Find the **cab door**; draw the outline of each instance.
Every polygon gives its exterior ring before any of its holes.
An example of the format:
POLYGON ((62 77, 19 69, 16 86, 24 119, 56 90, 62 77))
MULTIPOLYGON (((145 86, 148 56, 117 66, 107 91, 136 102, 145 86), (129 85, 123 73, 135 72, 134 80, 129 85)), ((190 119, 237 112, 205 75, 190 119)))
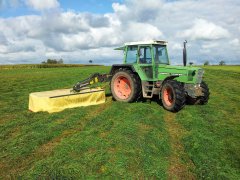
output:
POLYGON ((153 80, 154 76, 153 75, 153 65, 152 54, 152 50, 151 45, 142 45, 138 47, 138 64, 140 68, 145 75, 145 80, 153 80))

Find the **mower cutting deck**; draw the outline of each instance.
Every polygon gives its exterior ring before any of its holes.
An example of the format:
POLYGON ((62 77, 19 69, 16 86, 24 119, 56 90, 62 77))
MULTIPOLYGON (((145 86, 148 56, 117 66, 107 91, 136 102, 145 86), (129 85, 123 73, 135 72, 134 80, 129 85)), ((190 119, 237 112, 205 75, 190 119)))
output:
POLYGON ((88 89, 84 89, 79 92, 71 92, 72 89, 63 89, 50 91, 38 92, 31 93, 29 96, 29 110, 34 112, 45 111, 50 112, 48 113, 58 112, 63 110, 67 108, 71 108, 83 106, 96 105, 100 104, 105 102, 105 92, 104 90, 100 88, 96 88, 92 89, 86 88, 88 89))

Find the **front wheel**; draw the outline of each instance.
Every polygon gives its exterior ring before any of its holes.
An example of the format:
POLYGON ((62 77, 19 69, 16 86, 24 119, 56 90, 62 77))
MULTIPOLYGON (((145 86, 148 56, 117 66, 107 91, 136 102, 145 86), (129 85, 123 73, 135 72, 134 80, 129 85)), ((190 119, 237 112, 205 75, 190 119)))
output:
POLYGON ((166 110, 168 110, 172 112, 177 112, 182 109, 185 105, 186 98, 185 93, 185 91, 183 86, 181 83, 174 80, 169 80, 165 81, 162 87, 161 92, 161 98, 163 106, 166 110))

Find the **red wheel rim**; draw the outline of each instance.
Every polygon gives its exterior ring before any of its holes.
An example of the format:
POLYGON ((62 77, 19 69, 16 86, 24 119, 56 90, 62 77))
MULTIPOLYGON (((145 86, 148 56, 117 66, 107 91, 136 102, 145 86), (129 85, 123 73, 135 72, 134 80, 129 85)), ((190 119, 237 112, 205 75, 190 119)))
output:
POLYGON ((126 77, 122 76, 117 77, 114 81, 114 91, 118 98, 121 99, 125 99, 129 98, 130 95, 132 91, 131 86, 129 81, 126 77))
POLYGON ((171 88, 170 87, 166 87, 163 92, 163 97, 164 101, 167 106, 171 106, 173 103, 173 97, 174 99, 173 94, 173 92, 171 88))

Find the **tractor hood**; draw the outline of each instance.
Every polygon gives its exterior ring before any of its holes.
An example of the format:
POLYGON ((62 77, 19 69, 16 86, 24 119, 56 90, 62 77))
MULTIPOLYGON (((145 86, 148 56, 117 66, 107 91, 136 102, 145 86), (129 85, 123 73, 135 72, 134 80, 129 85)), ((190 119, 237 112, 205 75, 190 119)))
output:
POLYGON ((183 75, 186 75, 190 73, 191 72, 202 70, 202 68, 189 66, 179 66, 165 65, 163 66, 159 65, 159 69, 162 69, 158 72, 161 73, 169 73, 173 74, 175 73, 179 73, 183 75))
POLYGON ((196 72, 200 70, 204 70, 202 68, 189 66, 177 66, 167 65, 162 69, 163 73, 164 71, 172 73, 183 73, 183 75, 186 75, 190 73, 190 72, 194 72, 194 71, 196 72))
POLYGON ((160 79, 164 79, 164 77, 172 76, 176 76, 178 81, 186 83, 192 83, 196 84, 201 83, 202 79, 203 73, 204 72, 202 68, 189 66, 178 66, 167 65, 163 66, 159 66, 158 69, 158 78, 160 79))

